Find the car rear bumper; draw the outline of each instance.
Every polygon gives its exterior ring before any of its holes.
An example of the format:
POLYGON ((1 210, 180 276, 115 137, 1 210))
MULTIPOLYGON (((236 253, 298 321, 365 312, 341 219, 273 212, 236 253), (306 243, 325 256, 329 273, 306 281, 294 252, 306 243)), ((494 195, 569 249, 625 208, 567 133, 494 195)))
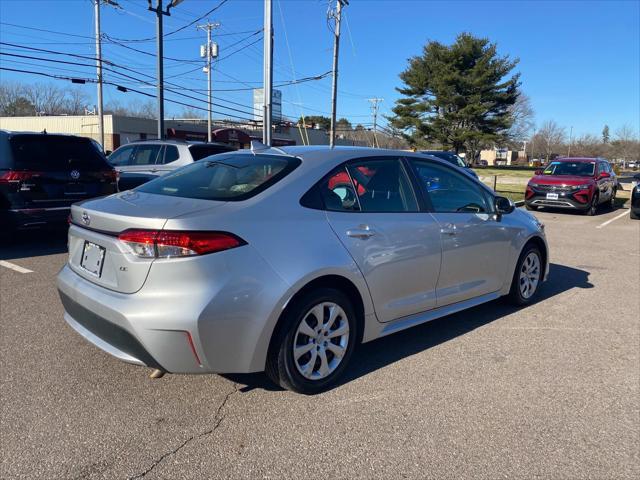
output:
POLYGON ((70 211, 70 206, 63 207, 43 208, 31 208, 11 209, 0 211, 0 223, 7 225, 14 229, 26 229, 46 226, 65 225, 70 211))
POLYGON ((87 341, 120 360, 176 373, 249 373, 263 370, 272 329, 278 314, 276 306, 288 287, 278 275, 249 246, 198 258, 201 271, 190 269, 191 275, 184 275, 180 269, 196 258, 154 264, 143 287, 134 294, 119 293, 97 285, 77 274, 66 264, 58 274, 57 285, 64 308, 66 322, 87 341))

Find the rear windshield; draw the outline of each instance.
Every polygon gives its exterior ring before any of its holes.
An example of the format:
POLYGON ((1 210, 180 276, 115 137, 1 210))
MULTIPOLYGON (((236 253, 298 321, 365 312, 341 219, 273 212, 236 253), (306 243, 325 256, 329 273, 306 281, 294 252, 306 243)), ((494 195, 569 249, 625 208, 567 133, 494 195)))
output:
POLYGON ((593 176, 595 171, 595 162, 579 162, 555 161, 550 164, 543 172, 544 175, 553 175, 576 176, 593 176))
POLYGON ((231 201, 247 199, 268 188, 283 178, 300 164, 299 160, 293 157, 266 155, 239 154, 214 157, 214 159, 194 163, 138 187, 138 191, 155 194, 199 199, 231 201))
POLYGON ((106 170, 110 169, 104 156, 90 139, 80 137, 47 135, 15 135, 10 138, 10 143, 15 163, 14 168, 20 170, 55 171, 67 171, 71 169, 94 170, 106 170))
POLYGON ((227 146, 221 145, 191 145, 189 149, 194 160, 196 161, 212 155, 215 155, 221 153, 225 153, 236 150, 235 148, 227 146))

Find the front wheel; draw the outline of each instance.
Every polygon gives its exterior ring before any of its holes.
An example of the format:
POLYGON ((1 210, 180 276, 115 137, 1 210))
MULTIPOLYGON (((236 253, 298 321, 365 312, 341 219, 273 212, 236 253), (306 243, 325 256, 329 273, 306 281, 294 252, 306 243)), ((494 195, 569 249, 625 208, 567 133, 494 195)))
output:
POLYGON ((509 294, 509 301, 515 305, 520 306, 531 303, 537 292, 542 279, 543 269, 543 264, 541 252, 535 245, 529 244, 523 250, 518 260, 512 280, 511 288, 509 294))
POLYGON ((276 383, 285 388, 304 394, 315 394, 327 389, 335 383, 344 370, 354 349, 358 332, 354 308, 346 295, 336 289, 322 288, 310 292, 294 302, 284 314, 283 323, 272 342, 267 360, 266 373, 276 383))
POLYGON ((586 215, 591 216, 592 216, 596 215, 599 203, 599 198, 598 194, 594 193, 591 203, 587 209, 585 211, 586 215))

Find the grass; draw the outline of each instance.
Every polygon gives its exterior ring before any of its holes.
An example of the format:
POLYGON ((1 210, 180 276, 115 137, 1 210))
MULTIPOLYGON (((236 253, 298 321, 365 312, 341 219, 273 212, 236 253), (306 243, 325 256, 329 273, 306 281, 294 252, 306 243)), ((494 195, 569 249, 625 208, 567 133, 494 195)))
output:
POLYGON ((534 176, 534 171, 520 170, 501 169, 493 168, 479 168, 473 170, 480 176, 491 176, 498 175, 498 182, 500 176, 518 177, 525 178, 530 178, 534 176))

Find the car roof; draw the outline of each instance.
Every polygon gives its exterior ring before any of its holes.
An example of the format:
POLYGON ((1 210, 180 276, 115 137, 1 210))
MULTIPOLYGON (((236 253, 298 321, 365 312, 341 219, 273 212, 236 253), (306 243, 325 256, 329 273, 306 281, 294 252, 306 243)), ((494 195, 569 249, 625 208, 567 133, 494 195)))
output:
POLYGON ((137 140, 121 145, 122 146, 142 144, 160 144, 183 145, 187 146, 198 145, 202 145, 209 146, 207 145, 220 146, 230 146, 226 144, 219 142, 212 142, 194 141, 178 139, 140 139, 142 140, 137 140))

